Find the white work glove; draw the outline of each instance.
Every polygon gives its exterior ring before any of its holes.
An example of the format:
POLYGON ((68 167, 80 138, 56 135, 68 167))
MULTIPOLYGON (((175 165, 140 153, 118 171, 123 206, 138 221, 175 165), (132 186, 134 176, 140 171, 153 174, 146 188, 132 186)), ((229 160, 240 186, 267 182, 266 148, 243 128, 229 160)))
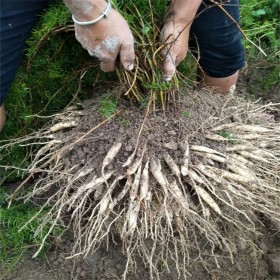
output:
MULTIPOLYGON (((114 70, 117 57, 119 55, 121 62, 125 69, 129 70, 133 70, 135 57, 134 48, 134 39, 128 24, 118 11, 112 9, 107 17, 103 18, 96 23, 86 26, 82 26, 75 23, 75 33, 76 39, 80 42, 84 49, 88 51, 90 55, 98 58, 100 62, 100 68, 105 72, 109 72, 114 70)), ((80 21, 88 21, 89 16, 83 20, 82 15, 78 14, 75 18, 80 21)), ((98 14, 94 13, 90 16, 93 19, 100 15, 100 11, 98 14)), ((106 8, 107 3, 102 0, 102 9, 106 8)), ((100 2, 99 0, 94 3, 100 2)))

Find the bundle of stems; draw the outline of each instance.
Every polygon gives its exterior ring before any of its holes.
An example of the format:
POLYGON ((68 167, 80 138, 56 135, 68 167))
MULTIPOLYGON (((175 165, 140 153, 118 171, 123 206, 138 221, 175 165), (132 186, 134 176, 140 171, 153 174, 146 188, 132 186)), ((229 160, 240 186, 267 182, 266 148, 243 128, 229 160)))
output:
POLYGON ((118 7, 128 22, 135 39, 136 61, 136 65, 134 73, 127 71, 123 68, 119 68, 118 71, 119 80, 124 84, 127 89, 125 96, 136 99, 140 103, 147 101, 147 97, 151 97, 154 104, 161 104, 162 108, 165 109, 167 101, 171 98, 175 98, 179 87, 179 82, 176 73, 172 80, 168 82, 164 81, 163 74, 161 70, 162 62, 164 58, 161 54, 161 51, 165 46, 164 42, 161 42, 160 34, 163 23, 165 13, 168 7, 166 0, 158 0, 151 2, 151 0, 145 1, 141 0, 131 1, 121 1, 118 3, 118 7))

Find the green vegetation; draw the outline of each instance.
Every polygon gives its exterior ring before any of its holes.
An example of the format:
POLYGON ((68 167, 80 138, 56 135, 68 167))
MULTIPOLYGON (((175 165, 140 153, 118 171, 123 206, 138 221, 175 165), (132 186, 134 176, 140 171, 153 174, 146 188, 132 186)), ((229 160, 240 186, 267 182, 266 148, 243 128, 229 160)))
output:
POLYGON ((233 133, 228 131, 222 130, 223 131, 218 131, 220 132, 216 133, 224 138, 229 140, 228 143, 230 144, 237 145, 239 143, 238 140, 235 140, 236 137, 235 136, 233 133))
MULTIPOLYGON (((46 116, 50 116, 62 109, 71 102, 77 102, 87 94, 93 87, 96 83, 102 83, 107 75, 100 73, 96 60, 89 58, 87 53, 74 38, 73 26, 67 25, 70 21, 70 14, 61 0, 54 0, 47 12, 43 14, 29 41, 25 59, 20 68, 5 103, 7 112, 7 121, 0 137, 3 141, 20 137, 36 130, 51 119, 46 116)), ((24 176, 24 168, 28 163, 28 159, 30 152, 29 148, 16 145, 0 155, 0 185, 8 181, 16 181, 20 177, 24 176), (2 166, 12 166, 22 169, 7 170, 2 166)))
POLYGON ((279 86, 280 82, 280 24, 279 20, 280 12, 280 0, 262 0, 264 1, 252 0, 248 1, 244 0, 240 0, 241 10, 241 19, 242 27, 246 35, 254 42, 264 50, 268 57, 266 57, 250 43, 244 40, 246 50, 248 65, 255 63, 259 64, 259 68, 267 68, 269 73, 266 79, 260 78, 260 84, 264 91, 268 91, 279 86))
MULTIPOLYGON (((279 60, 279 52, 280 42, 279 37, 280 27, 279 22, 280 0, 262 0, 264 1, 252 0, 248 1, 244 0, 240 0, 241 10, 241 19, 242 27, 245 33, 249 38, 263 49, 267 54, 268 58, 277 57, 279 60)), ((247 51, 247 55, 251 57, 263 59, 264 58, 260 52, 253 46, 249 43, 244 40, 244 43, 247 51)))
POLYGON ((116 114, 117 106, 116 96, 112 95, 109 91, 109 93, 104 94, 100 97, 98 101, 99 103, 99 112, 103 118, 108 118, 114 114, 115 112, 116 114))
POLYGON ((161 64, 160 48, 162 44, 160 40, 160 31, 163 24, 163 20, 168 6, 167 4, 168 0, 156 0, 152 1, 140 0, 135 1, 131 0, 127 1, 119 1, 118 5, 128 22, 136 43, 136 48, 135 48, 137 59, 134 73, 130 73, 122 68, 118 71, 121 83, 125 84, 128 90, 126 94, 128 98, 135 100, 139 103, 146 102, 145 98, 147 95, 151 96, 152 102, 160 104, 164 109, 168 98, 171 94, 173 96, 175 91, 178 87, 178 77, 173 78, 169 83, 164 82, 160 66, 161 64))
MULTIPOLYGON (((19 70, 15 81, 12 86, 10 93, 5 103, 7 111, 7 120, 4 130, 1 134, 2 145, 11 139, 23 136, 43 126, 49 118, 42 117, 51 115, 61 110, 73 99, 78 100, 84 96, 94 84, 99 69, 94 66, 94 60, 89 61, 87 53, 79 45, 75 39, 71 28, 64 26, 69 22, 70 14, 61 1, 54 1, 47 13, 42 16, 28 43, 27 55, 19 70), (59 25, 64 30, 53 29, 59 25), (83 80, 80 86, 79 80, 83 80)), ((8 191, 3 187, 10 182, 19 181, 25 174, 25 169, 29 163, 30 147, 15 145, 0 154, 0 254, 1 276, 5 277, 3 272, 13 269, 19 259, 26 253, 41 244, 42 236, 35 236, 35 231, 39 226, 47 210, 43 210, 40 215, 23 229, 18 231, 40 210, 40 206, 35 206, 29 203, 14 202, 8 210, 8 191), (4 168, 9 165, 13 168, 4 168)), ((60 234, 60 229, 56 228, 52 234, 56 235, 60 234)))
MULTIPOLYGON (((1 276, 3 276, 5 270, 6 272, 12 269, 23 255, 35 248, 42 243, 43 237, 49 227, 44 228, 44 232, 41 232, 39 236, 34 233, 41 224, 44 216, 48 209, 45 209, 31 222, 25 226, 25 225, 33 216, 39 212, 41 206, 35 206, 29 203, 24 204, 21 202, 14 202, 9 209, 8 206, 9 196, 4 189, 0 189, 0 264, 2 269, 1 276)), ((62 231, 57 226, 53 232, 53 236, 57 236, 62 231)), ((42 256, 47 249, 48 242, 41 253, 42 256)))
POLYGON ((64 10, 64 5, 61 3, 50 8, 49 12, 44 14, 28 42, 27 58, 21 66, 6 102, 8 118, 2 137, 10 138, 25 134, 42 124, 42 120, 35 115, 46 115, 51 114, 62 108, 66 105, 65 100, 70 101, 73 94, 73 89, 77 89, 78 72, 75 79, 72 75, 75 71, 73 60, 69 58, 78 52, 82 59, 81 50, 74 41, 68 34, 57 34, 54 39, 50 30, 58 25, 67 24, 69 13, 64 10), (69 92, 70 86, 72 90, 70 95, 69 92), (68 40, 69 46, 65 45, 68 40))
POLYGON ((185 118, 190 118, 191 117, 191 113, 189 111, 185 110, 182 111, 182 116, 185 118))

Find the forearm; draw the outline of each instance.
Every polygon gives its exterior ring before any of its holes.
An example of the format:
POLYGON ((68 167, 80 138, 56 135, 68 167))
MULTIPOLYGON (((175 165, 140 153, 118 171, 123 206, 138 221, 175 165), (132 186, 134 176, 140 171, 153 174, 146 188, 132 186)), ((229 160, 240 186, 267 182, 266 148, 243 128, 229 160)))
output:
POLYGON ((95 17, 100 15, 106 8, 107 4, 105 0, 63 0, 66 5, 71 12, 75 17, 78 20, 84 21, 91 20, 95 17))
POLYGON ((182 22, 186 23, 190 27, 191 24, 195 17, 197 11, 202 1, 203 0, 172 0, 169 10, 169 14, 172 15, 175 22, 182 22))

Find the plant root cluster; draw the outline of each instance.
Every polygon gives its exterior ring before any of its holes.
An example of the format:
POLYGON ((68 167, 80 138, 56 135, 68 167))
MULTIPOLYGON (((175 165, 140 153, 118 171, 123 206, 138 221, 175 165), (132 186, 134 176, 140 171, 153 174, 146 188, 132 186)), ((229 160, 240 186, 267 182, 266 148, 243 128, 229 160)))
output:
MULTIPOLYGON (((140 257, 149 269, 151 279, 160 279, 162 261, 167 272, 171 263, 175 264, 179 275, 188 278, 189 253, 195 251, 201 259, 205 247, 219 265, 216 252, 220 250, 227 251, 230 257, 234 259, 229 232, 233 227, 240 237, 256 232, 256 222, 259 214, 275 221, 280 222, 280 126, 271 116, 270 111, 280 110, 274 104, 263 105, 238 101, 237 105, 221 108, 221 115, 207 122, 201 131, 205 140, 205 146, 194 143, 191 135, 185 135, 176 143, 177 147, 162 148, 162 153, 153 153, 149 147, 149 141, 141 141, 141 129, 134 147, 128 156, 123 160, 123 148, 126 144, 123 139, 114 143, 106 152, 101 164, 96 168, 84 163, 65 167, 64 159, 83 138, 89 137, 89 133, 62 138, 57 136, 62 131, 78 124, 84 112, 70 108, 55 118, 57 123, 30 137, 34 145, 41 141, 41 145, 28 170, 31 175, 40 174, 34 185, 33 191, 25 196, 26 201, 38 197, 46 197, 42 209, 50 208, 44 221, 37 231, 38 235, 47 224, 53 224, 45 236, 45 241, 56 225, 63 222, 74 229, 75 243, 71 257, 78 255, 86 256, 95 250, 103 243, 113 242, 116 234, 120 237, 127 260, 127 264, 122 279, 137 268, 136 259, 140 257)), ((35 255, 35 257, 42 248, 43 243, 35 255)), ((144 122, 149 117, 147 112, 144 122)), ((20 139, 21 143, 27 139, 20 139)))

